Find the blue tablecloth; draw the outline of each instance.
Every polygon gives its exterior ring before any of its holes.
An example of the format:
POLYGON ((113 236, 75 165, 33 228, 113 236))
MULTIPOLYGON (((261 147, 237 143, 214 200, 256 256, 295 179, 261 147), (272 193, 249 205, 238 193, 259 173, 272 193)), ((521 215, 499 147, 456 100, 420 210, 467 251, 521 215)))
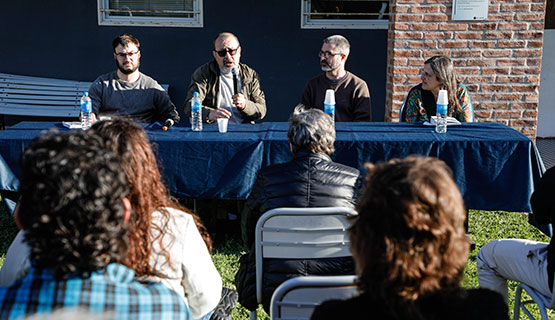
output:
MULTIPOLYGON (((468 208, 474 209, 530 212, 529 199, 545 168, 534 143, 524 135, 504 125, 495 123, 473 123, 456 126, 449 126, 446 134, 436 134, 433 127, 407 123, 336 123, 336 150, 332 157, 335 161, 364 170, 364 163, 381 161, 413 154, 427 155, 444 160, 453 170, 454 178, 462 193, 468 208)), ((246 199, 256 179, 256 173, 262 167, 291 160, 287 137, 288 123, 263 123, 252 125, 230 125, 226 134, 218 133, 216 125, 205 125, 203 132, 192 132, 189 127, 173 127, 163 132, 159 123, 146 126, 149 137, 153 143, 167 184, 173 194, 177 197, 228 199, 246 199)), ((43 130, 54 127, 65 131, 60 123, 34 122, 23 122, 0 133, 0 158, 1 181, 0 190, 16 190, 19 173, 17 162, 27 144, 43 130)))

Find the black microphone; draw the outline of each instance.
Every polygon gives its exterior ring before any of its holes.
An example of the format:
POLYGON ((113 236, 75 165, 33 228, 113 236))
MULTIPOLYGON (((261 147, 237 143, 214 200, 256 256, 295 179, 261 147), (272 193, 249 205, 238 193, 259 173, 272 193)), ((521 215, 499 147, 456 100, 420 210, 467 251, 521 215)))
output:
POLYGON ((239 86, 238 81, 238 76, 239 78, 238 72, 236 68, 232 68, 233 80, 234 95, 240 93, 238 86, 239 86))

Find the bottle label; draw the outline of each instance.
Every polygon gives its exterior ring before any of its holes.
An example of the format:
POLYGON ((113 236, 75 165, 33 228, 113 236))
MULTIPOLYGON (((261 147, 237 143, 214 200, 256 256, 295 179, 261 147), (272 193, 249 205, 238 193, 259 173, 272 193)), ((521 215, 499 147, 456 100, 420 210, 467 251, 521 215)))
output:
POLYGON ((447 104, 437 104, 437 113, 440 114, 447 114, 447 110, 448 106, 447 104))
POLYGON ((335 112, 335 104, 324 104, 324 112, 328 114, 334 114, 335 112))
POLYGON ((192 105, 192 112, 199 112, 200 114, 201 110, 201 104, 197 102, 193 102, 192 105))
POLYGON ((90 101, 86 101, 86 102, 81 104, 81 111, 84 112, 92 112, 92 102, 90 101))

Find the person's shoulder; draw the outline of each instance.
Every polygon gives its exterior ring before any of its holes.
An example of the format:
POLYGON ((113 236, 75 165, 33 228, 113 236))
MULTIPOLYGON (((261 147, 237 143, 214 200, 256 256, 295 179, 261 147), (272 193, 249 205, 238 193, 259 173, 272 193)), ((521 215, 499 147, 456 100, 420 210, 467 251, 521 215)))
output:
POLYGON ((311 320, 338 319, 353 319, 357 318, 362 314, 372 313, 376 318, 380 318, 382 315, 379 308, 375 310, 373 302, 366 299, 364 295, 360 295, 346 300, 328 300, 316 307, 312 315, 311 320))
POLYGON ((210 61, 201 65, 195 69, 192 75, 193 79, 196 79, 205 78, 211 74, 217 74, 218 72, 218 66, 216 62, 217 61, 210 61))
POLYGON ((140 72, 139 73, 139 81, 148 82, 158 83, 157 80, 156 80, 150 76, 144 73, 140 72))
POLYGON ((282 163, 274 164, 264 167, 260 169, 258 175, 263 177, 283 173, 283 170, 286 170, 293 165, 292 161, 282 163))
POLYGON ((258 76, 258 73, 251 67, 246 64, 242 63, 240 63, 239 66, 241 70, 242 73, 248 75, 249 77, 258 76))
POLYGON ((319 73, 319 74, 315 76, 307 81, 307 85, 309 83, 316 83, 322 81, 327 81, 327 78, 325 77, 325 73, 319 73))
POLYGON ((356 83, 362 83, 366 84, 366 81, 363 79, 359 77, 353 73, 349 71, 346 71, 346 73, 345 78, 350 81, 354 81, 356 83))
POLYGON ((360 171, 358 169, 339 163, 331 161, 330 161, 328 165, 330 168, 334 168, 339 172, 346 175, 350 175, 354 177, 358 177, 360 175, 360 171))
POLYGON ((412 87, 409 91, 407 95, 414 95, 416 94, 421 95, 422 88, 422 84, 418 84, 418 85, 412 87))
POLYGON ((469 95, 468 90, 464 84, 463 83, 459 83, 457 86, 457 93, 459 96, 464 95, 469 95))
POLYGON ((477 315, 481 315, 488 319, 506 319, 508 308, 503 298, 499 293, 483 288, 477 288, 473 289, 460 289, 444 291, 439 291, 424 298, 420 301, 423 313, 440 315, 443 314, 454 314, 458 315, 453 319, 460 319, 471 318, 477 315))
POLYGON ((183 211, 179 209, 170 207, 163 207, 153 212, 153 218, 159 218, 163 215, 162 211, 174 221, 178 225, 191 222, 193 221, 193 218, 191 214, 183 211))
POLYGON ((217 62, 213 60, 203 64, 196 68, 194 72, 196 73, 199 72, 216 72, 218 68, 217 62))
POLYGON ((110 71, 112 72, 105 73, 98 76, 93 82, 93 84, 111 80, 113 79, 117 79, 117 71, 110 71))

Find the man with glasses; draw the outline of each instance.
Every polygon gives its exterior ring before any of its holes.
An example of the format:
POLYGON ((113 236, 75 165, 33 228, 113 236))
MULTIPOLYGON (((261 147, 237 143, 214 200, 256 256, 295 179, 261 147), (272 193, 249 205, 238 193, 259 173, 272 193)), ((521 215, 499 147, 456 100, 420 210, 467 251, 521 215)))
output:
POLYGON ((95 121, 98 114, 113 115, 127 115, 139 122, 152 123, 158 121, 164 122, 169 119, 175 122, 179 122, 180 118, 178 113, 167 92, 159 85, 157 81, 139 71, 141 54, 139 41, 133 36, 129 34, 123 34, 113 39, 114 58, 117 66, 117 70, 100 76, 92 83, 89 89, 89 95, 92 101, 93 116, 95 121))
POLYGON ((345 70, 345 64, 350 51, 350 45, 347 39, 340 35, 333 35, 324 39, 319 55, 321 69, 323 73, 308 81, 302 94, 301 103, 308 107, 324 110, 324 101, 326 90, 332 88, 335 92, 335 121, 371 121, 371 102, 369 90, 365 81, 351 73, 345 70))
POLYGON ((214 41, 213 55, 215 60, 205 64, 196 69, 191 78, 185 105, 185 112, 190 118, 191 114, 191 102, 194 92, 198 92, 203 105, 203 113, 202 117, 204 122, 213 122, 218 118, 229 118, 230 123, 248 123, 263 118, 266 113, 265 95, 261 88, 258 74, 251 68, 244 64, 240 63, 241 47, 238 39, 233 33, 225 32, 219 34, 214 41))

